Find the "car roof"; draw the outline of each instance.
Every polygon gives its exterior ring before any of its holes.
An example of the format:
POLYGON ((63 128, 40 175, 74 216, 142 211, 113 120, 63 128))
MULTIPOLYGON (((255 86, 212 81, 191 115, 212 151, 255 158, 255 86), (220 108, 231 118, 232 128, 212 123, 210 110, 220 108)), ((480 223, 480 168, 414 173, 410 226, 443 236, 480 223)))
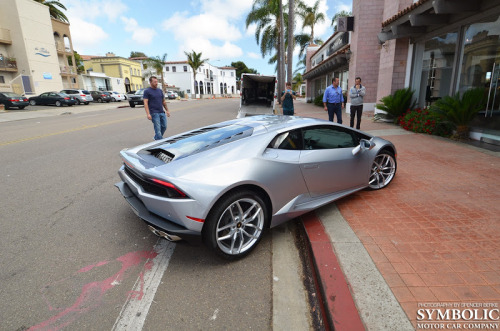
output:
POLYGON ((235 124, 239 124, 253 127, 254 129, 258 129, 259 127, 264 128, 268 131, 279 131, 282 129, 292 129, 306 126, 315 125, 330 125, 335 124, 325 120, 313 118, 296 116, 274 115, 259 115, 255 116, 251 116, 235 120, 235 124))

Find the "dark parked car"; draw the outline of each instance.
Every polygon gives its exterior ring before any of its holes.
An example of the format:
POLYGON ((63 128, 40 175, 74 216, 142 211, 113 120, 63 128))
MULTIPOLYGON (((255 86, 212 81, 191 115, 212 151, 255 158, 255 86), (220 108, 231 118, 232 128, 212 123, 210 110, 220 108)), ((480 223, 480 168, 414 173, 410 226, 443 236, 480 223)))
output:
POLYGON ((146 89, 141 89, 137 91, 133 95, 129 95, 129 103, 130 107, 134 108, 137 105, 144 105, 143 95, 145 90, 146 89))
POLYGON ((92 96, 94 101, 97 102, 101 103, 103 102, 107 102, 109 103, 112 99, 110 94, 108 93, 110 92, 100 91, 90 91, 91 95, 92 96))
POLYGON ((59 107, 64 105, 73 106, 76 102, 74 98, 66 94, 57 92, 46 92, 37 96, 29 98, 29 104, 33 106, 38 105, 55 105, 59 107))
POLYGON ((16 107, 20 109, 24 109, 29 103, 29 102, 27 98, 11 92, 1 92, 0 95, 0 104, 4 105, 6 110, 7 110, 13 107, 16 107))
POLYGON ((85 90, 73 89, 65 89, 67 90, 62 90, 59 92, 67 94, 75 99, 77 105, 83 103, 87 106, 93 99, 89 91, 85 90))

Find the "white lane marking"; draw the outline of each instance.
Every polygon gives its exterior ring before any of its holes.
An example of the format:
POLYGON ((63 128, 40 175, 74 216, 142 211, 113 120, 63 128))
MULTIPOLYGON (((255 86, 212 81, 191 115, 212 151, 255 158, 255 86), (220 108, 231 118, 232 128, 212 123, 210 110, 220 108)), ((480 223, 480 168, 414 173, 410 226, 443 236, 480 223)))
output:
POLYGON ((159 254, 151 260, 146 261, 146 264, 151 263, 151 268, 145 270, 144 274, 139 276, 130 295, 124 305, 112 329, 117 331, 126 330, 142 330, 148 312, 164 273, 168 266, 176 244, 160 238, 153 249, 159 254), (133 293, 143 293, 142 299, 133 293))
POLYGON ((209 319, 212 321, 215 321, 217 318, 217 314, 218 316, 219 309, 217 308, 214 312, 213 316, 209 319))

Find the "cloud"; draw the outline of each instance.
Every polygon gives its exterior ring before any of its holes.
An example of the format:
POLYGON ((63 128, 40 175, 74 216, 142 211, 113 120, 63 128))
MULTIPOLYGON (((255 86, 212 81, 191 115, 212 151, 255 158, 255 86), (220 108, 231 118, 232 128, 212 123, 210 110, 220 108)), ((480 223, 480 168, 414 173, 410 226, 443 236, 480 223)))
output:
POLYGON ((259 59, 263 58, 261 56, 261 54, 253 52, 248 52, 247 55, 249 58, 255 59, 259 59))
POLYGON ((87 22, 77 17, 71 17, 70 21, 71 23, 70 28, 72 40, 73 45, 75 50, 81 54, 85 54, 86 49, 93 49, 97 45, 108 39, 109 35, 99 26, 95 24, 87 22))
POLYGON ((202 58, 207 58, 212 61, 242 56, 243 52, 241 48, 234 44, 227 41, 219 45, 212 42, 206 39, 202 38, 194 37, 196 38, 190 38, 184 41, 179 47, 179 52, 177 55, 178 58, 185 58, 184 52, 189 52, 196 51, 197 53, 202 52, 202 58))
POLYGON ((117 18, 124 14, 129 8, 120 0, 67 0, 63 2, 67 10, 67 16, 77 17, 83 20, 88 20, 93 21, 101 17, 106 17, 111 22, 115 22, 117 18))
POLYGON ((146 45, 152 43, 153 38, 156 34, 156 31, 152 28, 148 28, 140 27, 135 19, 122 16, 121 19, 125 25, 124 29, 128 32, 132 32, 131 39, 139 44, 146 45))

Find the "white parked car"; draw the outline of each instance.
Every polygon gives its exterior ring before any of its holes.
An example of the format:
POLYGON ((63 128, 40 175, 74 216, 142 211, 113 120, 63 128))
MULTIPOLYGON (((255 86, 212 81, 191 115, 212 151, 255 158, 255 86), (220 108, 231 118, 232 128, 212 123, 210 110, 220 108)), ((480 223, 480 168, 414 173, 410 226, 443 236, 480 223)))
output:
POLYGON ((108 92, 111 94, 112 100, 113 101, 119 101, 126 100, 126 97, 124 93, 114 92, 116 91, 110 92, 112 91, 108 92))

